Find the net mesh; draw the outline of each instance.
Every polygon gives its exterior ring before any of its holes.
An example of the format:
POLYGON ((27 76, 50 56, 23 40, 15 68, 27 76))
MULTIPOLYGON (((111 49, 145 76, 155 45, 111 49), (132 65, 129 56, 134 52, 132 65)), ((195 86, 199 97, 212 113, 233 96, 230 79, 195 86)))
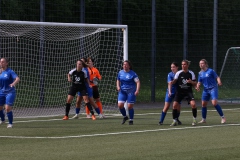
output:
MULTIPOLYGON (((31 117, 50 116, 63 115, 65 111, 65 105, 68 92, 71 84, 67 80, 67 75, 70 70, 74 68, 78 59, 90 57, 95 60, 95 67, 98 68, 102 76, 102 81, 98 82, 101 100, 103 104, 103 112, 106 114, 111 114, 118 113, 117 104, 116 81, 117 73, 121 68, 123 57, 123 33, 121 29, 95 27, 65 26, 37 24, 12 24, 0 23, 0 49, 1 57, 10 58, 9 67, 15 71, 21 79, 20 83, 16 86, 17 90, 17 97, 13 108, 15 117, 31 117)), ((75 114, 75 100, 74 100, 71 107, 70 114, 75 114)), ((85 107, 81 107, 81 113, 85 113, 85 107)))
POLYGON ((233 103, 240 103, 240 97, 239 93, 240 87, 239 85, 240 73, 238 70, 235 69, 240 68, 240 47, 231 47, 227 52, 225 58, 220 74, 221 80, 223 84, 220 88, 219 94, 219 98, 221 101, 233 103))

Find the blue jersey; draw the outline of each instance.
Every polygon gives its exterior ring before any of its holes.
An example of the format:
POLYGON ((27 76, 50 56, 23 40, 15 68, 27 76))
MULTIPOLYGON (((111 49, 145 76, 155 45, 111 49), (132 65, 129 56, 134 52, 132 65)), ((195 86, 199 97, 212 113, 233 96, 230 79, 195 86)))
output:
POLYGON ((122 91, 131 92, 135 92, 136 90, 136 83, 139 79, 137 74, 133 71, 131 70, 128 72, 124 72, 126 71, 122 70, 120 71, 119 71, 117 79, 120 81, 120 87, 122 91))
POLYGON ((204 87, 204 89, 210 89, 216 87, 217 87, 217 82, 216 80, 218 76, 214 70, 210 68, 209 68, 205 71, 200 71, 199 73, 198 82, 202 83, 202 84, 204 87))
POLYGON ((16 78, 17 76, 17 75, 14 71, 9 68, 8 67, 4 72, 3 70, 1 74, 0 75, 0 93, 9 93, 13 91, 15 91, 15 87, 10 87, 10 84, 12 84, 16 78))
MULTIPOLYGON (((169 74, 168 72, 167 83, 169 83, 169 82, 174 80, 175 73, 174 72, 170 72, 169 74)), ((176 84, 173 84, 171 88, 171 92, 172 94, 176 93, 176 84)), ((168 88, 167 91, 168 93, 168 88)))

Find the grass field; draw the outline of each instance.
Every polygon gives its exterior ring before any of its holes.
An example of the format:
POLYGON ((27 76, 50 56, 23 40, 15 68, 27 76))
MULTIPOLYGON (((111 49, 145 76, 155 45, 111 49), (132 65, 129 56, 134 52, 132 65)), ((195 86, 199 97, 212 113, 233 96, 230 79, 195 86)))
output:
MULTIPOLYGON (((85 159, 90 160, 94 159, 103 160, 137 160, 141 159, 152 160, 183 160, 188 160, 192 159, 196 160, 221 160, 240 159, 239 149, 240 150, 240 105, 223 105, 223 110, 227 120, 227 124, 220 124, 220 117, 212 106, 208 108, 208 116, 206 124, 199 124, 196 126, 191 126, 192 118, 191 108, 183 106, 180 118, 183 124, 175 127, 169 127, 172 121, 171 110, 167 115, 163 125, 158 126, 160 112, 163 108, 144 107, 144 109, 136 107, 135 114, 134 125, 131 126, 127 123, 121 126, 122 116, 109 116, 105 119, 98 119, 94 121, 85 118, 85 114, 80 116, 82 117, 76 120, 71 119, 67 121, 60 120, 62 117, 41 118, 33 119, 15 119, 14 128, 10 129, 6 129, 6 124, 0 126, 0 134, 1 154, 0 159, 21 160, 31 159, 32 160, 58 160, 85 159)), ((201 112, 199 106, 198 111, 198 122, 201 118, 201 112)))

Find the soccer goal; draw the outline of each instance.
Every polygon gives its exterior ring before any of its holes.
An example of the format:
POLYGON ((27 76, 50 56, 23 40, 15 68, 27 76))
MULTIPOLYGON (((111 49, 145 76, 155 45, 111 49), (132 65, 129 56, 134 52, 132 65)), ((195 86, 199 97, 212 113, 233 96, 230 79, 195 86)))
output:
MULTIPOLYGON (((102 81, 99 82, 99 88, 104 114, 113 114, 118 113, 117 102, 116 82, 117 72, 121 69, 123 60, 128 59, 128 29, 127 25, 86 24, 68 23, 31 22, 23 21, 16 21, 0 20, 0 49, 1 57, 6 57, 10 59, 9 67, 15 71, 19 76, 21 80, 17 87, 17 97, 13 108, 15 117, 31 117, 52 116, 63 115, 65 111, 65 105, 67 96, 71 83, 67 81, 67 75, 70 70, 74 68, 78 59, 90 57, 95 60, 95 65, 99 70, 102 76, 102 81)), ((71 107, 70 114, 75 114, 75 100, 71 107)), ((85 113, 85 107, 81 107, 81 113, 85 113)))
POLYGON ((223 84, 224 85, 220 87, 220 89, 219 96, 220 94, 219 100, 230 103, 240 103, 240 84, 240 71, 236 69, 240 68, 240 47, 232 47, 227 50, 225 57, 220 74, 220 77, 223 84))

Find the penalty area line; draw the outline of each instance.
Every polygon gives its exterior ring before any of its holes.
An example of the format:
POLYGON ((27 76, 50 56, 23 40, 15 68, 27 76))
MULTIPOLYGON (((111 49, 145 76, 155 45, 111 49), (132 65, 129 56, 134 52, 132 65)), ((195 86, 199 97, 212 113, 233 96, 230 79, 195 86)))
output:
POLYGON ((4 138, 21 139, 61 139, 76 138, 91 137, 102 136, 117 135, 128 134, 141 133, 154 132, 163 131, 180 130, 192 129, 209 128, 219 127, 234 126, 240 126, 240 124, 223 124, 221 125, 202 126, 194 126, 190 127, 174 128, 159 129, 151 130, 132 131, 126 132, 121 132, 107 133, 97 134, 81 135, 71 136, 53 137, 45 137, 37 136, 33 137, 27 136, 0 136, 0 138, 4 138))

